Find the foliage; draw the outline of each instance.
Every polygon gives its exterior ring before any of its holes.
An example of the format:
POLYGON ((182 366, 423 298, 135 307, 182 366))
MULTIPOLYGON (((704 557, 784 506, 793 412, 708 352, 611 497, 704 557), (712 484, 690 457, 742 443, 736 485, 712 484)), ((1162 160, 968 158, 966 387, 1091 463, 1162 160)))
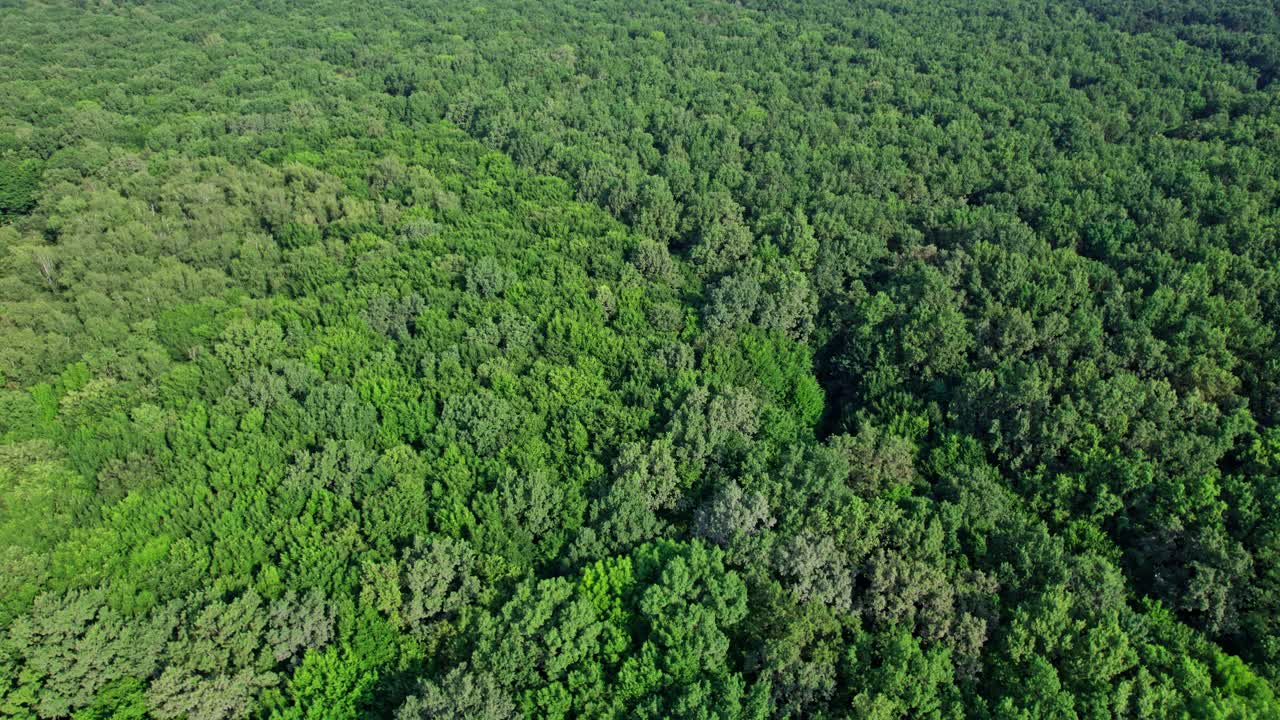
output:
POLYGON ((1276 8, 1262 2, 828 2, 403 2, 193 3, 9 3, 0 55, 0 581, 0 714, 21 718, 783 718, 1280 717, 1280 109, 1276 8))

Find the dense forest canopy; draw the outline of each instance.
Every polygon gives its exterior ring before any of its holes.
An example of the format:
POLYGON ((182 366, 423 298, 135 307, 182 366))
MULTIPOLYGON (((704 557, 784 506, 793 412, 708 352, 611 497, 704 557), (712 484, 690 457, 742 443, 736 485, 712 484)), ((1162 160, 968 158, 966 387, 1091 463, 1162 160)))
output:
POLYGON ((0 597, 0 717, 208 720, 248 718, 1280 718, 1280 7, 1268 0, 702 0, 83 2, 0 1, 0 597))

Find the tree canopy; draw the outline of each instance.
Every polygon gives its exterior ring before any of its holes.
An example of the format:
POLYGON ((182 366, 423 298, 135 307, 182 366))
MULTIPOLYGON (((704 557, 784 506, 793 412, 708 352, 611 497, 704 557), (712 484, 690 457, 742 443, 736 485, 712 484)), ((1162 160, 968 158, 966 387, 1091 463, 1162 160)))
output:
POLYGON ((1280 718, 1280 50, 1280 10, 1266 1, 678 0, 174 2, 0 3, 0 502, 0 716, 23 718, 198 720, 388 718, 1280 718))

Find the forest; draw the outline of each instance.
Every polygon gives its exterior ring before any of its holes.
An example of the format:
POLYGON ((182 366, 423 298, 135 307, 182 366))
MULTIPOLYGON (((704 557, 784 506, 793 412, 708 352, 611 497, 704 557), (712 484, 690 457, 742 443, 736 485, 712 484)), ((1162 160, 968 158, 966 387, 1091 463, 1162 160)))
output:
POLYGON ((0 717, 28 720, 256 720, 614 718, 929 720, 1280 719, 1280 6, 1273 0, 317 0, 0 0, 0 563, 0 717))

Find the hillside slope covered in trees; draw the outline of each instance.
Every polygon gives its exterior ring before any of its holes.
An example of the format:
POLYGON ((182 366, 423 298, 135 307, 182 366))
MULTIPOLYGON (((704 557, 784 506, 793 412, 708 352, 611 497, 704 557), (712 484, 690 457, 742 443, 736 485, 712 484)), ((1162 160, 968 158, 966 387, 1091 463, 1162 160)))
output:
POLYGON ((24 718, 215 720, 238 718, 1280 718, 1280 91, 1275 3, 988 0, 555 1, 185 2, 0 2, 0 533, 0 716, 24 718))

